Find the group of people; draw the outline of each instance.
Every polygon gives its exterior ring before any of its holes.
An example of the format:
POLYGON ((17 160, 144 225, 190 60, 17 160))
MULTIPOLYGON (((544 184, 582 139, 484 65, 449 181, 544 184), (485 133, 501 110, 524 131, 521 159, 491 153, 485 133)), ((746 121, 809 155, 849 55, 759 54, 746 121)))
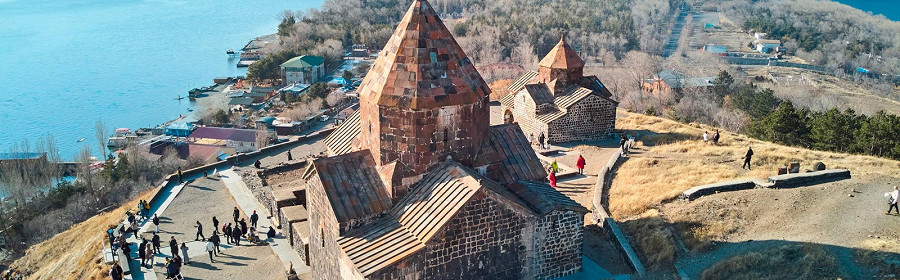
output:
POLYGON ((540 133, 536 140, 533 133, 531 135, 530 133, 528 140, 531 145, 535 145, 535 144, 540 147, 538 148, 544 149, 548 149, 550 148, 549 139, 546 138, 548 137, 545 137, 544 133, 540 133), (534 141, 537 140, 536 142, 534 141))
POLYGON ((712 136, 707 132, 709 131, 704 131, 703 138, 703 140, 705 144, 709 144, 711 140, 711 143, 717 146, 720 138, 720 134, 718 129, 717 128, 712 136))

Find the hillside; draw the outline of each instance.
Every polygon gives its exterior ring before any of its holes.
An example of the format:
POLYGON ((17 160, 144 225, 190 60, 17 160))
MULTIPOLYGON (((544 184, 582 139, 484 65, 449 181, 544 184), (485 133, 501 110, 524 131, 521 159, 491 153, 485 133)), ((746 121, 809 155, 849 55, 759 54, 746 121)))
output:
MULTIPOLYGON (((681 271, 697 277, 706 269, 727 258, 733 263, 723 262, 704 277, 708 279, 719 279, 712 275, 728 275, 727 272, 753 276, 754 270, 737 264, 743 261, 758 263, 758 253, 795 255, 806 251, 818 257, 801 260, 788 258, 779 265, 802 264, 806 262, 824 262, 817 267, 833 277, 863 275, 891 269, 890 262, 900 262, 900 233, 894 225, 900 217, 883 215, 885 202, 882 194, 899 181, 900 162, 876 157, 815 151, 763 142, 738 134, 723 131, 719 145, 704 144, 701 136, 705 129, 713 133, 714 128, 691 124, 684 124, 665 119, 620 111, 617 127, 639 137, 637 147, 616 173, 610 191, 610 212, 623 226, 648 267, 657 271, 672 272, 676 266, 681 271), (808 187, 782 190, 760 189, 715 194, 689 202, 674 199, 682 192, 694 186, 740 178, 767 178, 788 161, 800 161, 802 170, 811 169, 812 163, 821 161, 829 168, 846 168, 851 170, 853 179, 808 187), (749 145, 755 153, 751 171, 741 169, 742 159, 749 145)), ((819 276, 821 271, 807 275, 819 276)))
POLYGON ((108 279, 108 271, 110 266, 104 263, 101 254, 101 248, 108 243, 105 236, 106 230, 122 221, 126 211, 134 209, 138 201, 149 199, 151 190, 113 210, 101 213, 83 222, 79 223, 47 240, 32 246, 26 251, 24 256, 13 262, 9 269, 21 272, 29 276, 25 279, 108 279))

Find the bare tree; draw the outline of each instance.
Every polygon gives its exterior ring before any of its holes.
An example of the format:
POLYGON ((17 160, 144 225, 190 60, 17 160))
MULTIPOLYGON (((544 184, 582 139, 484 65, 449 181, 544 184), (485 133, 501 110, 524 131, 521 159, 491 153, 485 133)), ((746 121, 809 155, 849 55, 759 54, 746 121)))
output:
POLYGON ((257 149, 261 149, 265 147, 270 143, 272 138, 267 128, 263 125, 260 126, 256 128, 256 138, 255 140, 257 149))
POLYGON ((98 150, 101 154, 102 158, 107 158, 106 151, 106 144, 108 140, 109 135, 107 126, 101 121, 99 119, 95 124, 95 135, 97 143, 98 150))

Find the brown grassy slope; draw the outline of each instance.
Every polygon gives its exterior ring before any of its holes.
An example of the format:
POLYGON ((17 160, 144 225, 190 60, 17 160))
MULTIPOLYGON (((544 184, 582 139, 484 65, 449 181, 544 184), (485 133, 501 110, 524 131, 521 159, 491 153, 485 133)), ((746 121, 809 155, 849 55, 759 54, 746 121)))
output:
POLYGON ((900 162, 876 157, 816 151, 802 148, 784 146, 752 139, 744 135, 721 131, 722 136, 718 146, 704 144, 701 139, 705 129, 712 134, 715 128, 691 124, 684 124, 661 118, 619 111, 616 128, 640 134, 635 152, 619 168, 613 180, 610 192, 610 212, 618 220, 627 220, 678 196, 684 191, 694 186, 743 178, 766 178, 776 173, 777 168, 790 161, 801 161, 801 169, 810 169, 814 162, 821 161, 829 168, 849 168, 854 174, 873 173, 891 175, 900 167, 900 162), (748 145, 752 146, 754 151, 752 171, 741 170, 742 159, 748 145))
POLYGON ((841 275, 838 263, 835 258, 826 252, 821 245, 786 245, 781 247, 769 249, 761 252, 754 252, 730 258, 715 264, 702 273, 701 279, 706 280, 729 279, 842 279, 836 275, 841 275))
POLYGON ((27 279, 107 279, 110 266, 103 263, 103 258, 100 254, 102 246, 108 242, 106 238, 106 230, 122 221, 126 211, 135 210, 138 200, 148 199, 152 191, 148 191, 137 198, 113 210, 99 214, 64 231, 47 240, 32 246, 26 252, 24 256, 14 261, 10 268, 28 275, 27 279))

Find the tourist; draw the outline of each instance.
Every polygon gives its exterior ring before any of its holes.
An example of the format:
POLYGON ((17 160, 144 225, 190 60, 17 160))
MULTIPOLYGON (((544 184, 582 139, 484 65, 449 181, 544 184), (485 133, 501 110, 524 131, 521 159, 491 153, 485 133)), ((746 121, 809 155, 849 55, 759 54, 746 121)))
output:
POLYGON ((254 166, 256 169, 260 169, 261 165, 261 162, 258 160, 256 160, 254 164, 254 166))
POLYGON ((175 277, 178 273, 178 268, 176 263, 174 260, 170 260, 167 256, 166 261, 166 266, 165 264, 166 269, 166 273, 167 275, 166 279, 171 279, 175 277))
POLYGON ((534 135, 532 132, 530 135, 529 133, 528 140, 530 145, 534 145, 534 135))
POLYGON ((190 264, 188 252, 188 247, 185 242, 182 242, 181 245, 180 249, 181 251, 181 256, 183 256, 184 260, 184 264, 190 264))
POLYGON ((208 241, 205 246, 206 250, 208 253, 210 260, 211 263, 214 262, 213 257, 215 247, 212 241, 208 241))
POLYGON ((117 248, 115 242, 116 237, 115 236, 115 231, 111 228, 107 230, 107 236, 110 244, 113 250, 116 250, 117 248))
POLYGON ((153 263, 154 257, 154 251, 151 245, 152 244, 148 244, 145 249, 145 255, 147 258, 147 267, 150 268, 151 268, 153 263))
POLYGON ((181 167, 178 167, 177 173, 178 177, 180 183, 184 183, 183 179, 183 175, 181 167))
POLYGON ((159 231, 159 227, 160 221, 158 216, 156 215, 158 214, 154 214, 153 220, 152 221, 155 226, 155 232, 158 233, 159 231))
POLYGON ((148 245, 146 240, 141 240, 143 241, 139 244, 138 251, 139 258, 141 259, 141 263, 142 267, 145 263, 147 258, 147 256, 145 252, 147 245, 148 245))
POLYGON ((753 151, 751 147, 748 147, 748 149, 746 153, 744 158, 744 162, 742 166, 742 170, 743 169, 746 167, 747 170, 750 170, 750 166, 751 158, 753 155, 753 151))
POLYGON ((123 268, 119 265, 119 262, 114 262, 114 263, 111 268, 109 273, 112 280, 123 280, 124 278, 124 272, 123 268))
POLYGON ((259 218, 258 213, 257 215, 256 210, 254 210, 252 215, 250 216, 251 224, 252 227, 257 227, 257 223, 259 218))
POLYGON ((131 257, 130 253, 131 253, 130 243, 126 242, 122 244, 122 249, 127 261, 131 261, 131 257))
POLYGON ((130 228, 133 234, 136 235, 138 234, 138 224, 136 220, 131 223, 130 228))
POLYGON ((718 129, 716 129, 714 134, 712 138, 713 142, 714 145, 718 145, 719 140, 720 138, 720 134, 718 129))
POLYGON ((538 144, 540 149, 544 149, 544 145, 545 137, 543 133, 541 133, 538 137, 538 144))
POLYGON ((176 237, 172 236, 169 243, 171 254, 174 257, 179 255, 178 250, 178 243, 175 238, 176 237))
POLYGON ((703 140, 704 144, 708 144, 709 139, 709 135, 708 131, 704 131, 703 136, 703 140))
POLYGON ((240 213, 237 207, 234 207, 233 213, 233 217, 234 223, 237 223, 240 215, 240 213))
POLYGON ((578 168, 579 174, 584 174, 584 172, 583 171, 586 163, 585 160, 582 155, 579 155, 579 156, 576 163, 576 167, 578 168))
POLYGON ((558 164, 556 160, 555 159, 551 162, 550 167, 553 172, 558 172, 558 164))
POLYGON ((150 203, 147 201, 145 201, 145 219, 149 217, 151 208, 150 203))
POLYGON ((127 217, 127 221, 129 225, 130 224, 135 221, 135 217, 133 213, 130 212, 132 211, 127 211, 126 213, 127 217))
POLYGON ((554 170, 553 172, 552 170, 548 176, 548 179, 552 188, 556 188, 557 184, 556 185, 557 181, 554 170))
POLYGON ((232 244, 231 235, 232 237, 232 228, 230 223, 228 224, 227 224, 223 230, 224 236, 225 234, 226 241, 228 244, 232 244))
POLYGON ((204 178, 208 178, 208 172, 206 171, 204 171, 203 176, 204 178))
POLYGON ((205 241, 206 239, 202 232, 203 226, 202 228, 202 224, 198 221, 196 221, 196 224, 197 232, 195 236, 195 241, 205 241))
POLYGON ((213 225, 213 230, 214 228, 213 234, 219 233, 218 232, 218 228, 219 222, 215 216, 214 215, 212 219, 213 225))
POLYGON ((237 226, 236 225, 232 231, 232 241, 234 242, 235 246, 240 246, 240 239, 242 234, 241 230, 237 228, 237 226))
POLYGON ((154 234, 151 240, 152 244, 153 244, 154 254, 156 254, 160 253, 161 242, 160 237, 157 233, 154 233, 154 234))
POLYGON ((288 149, 287 154, 287 159, 288 161, 292 161, 293 159, 290 149, 289 151, 288 149))
POLYGON ((890 215, 891 211, 892 210, 896 210, 897 214, 900 215, 900 207, 898 207, 898 200, 900 200, 900 190, 898 190, 898 186, 894 186, 893 191, 890 192, 888 196, 890 197, 889 202, 889 210, 884 214, 890 215))
POLYGON ((627 152, 626 147, 626 145, 627 141, 625 136, 623 135, 624 136, 620 137, 620 145, 621 151, 624 155, 627 152))
POLYGON ((144 202, 143 200, 139 200, 138 207, 138 211, 142 219, 143 217, 144 219, 144 202))
POLYGON ((219 251, 220 251, 219 247, 220 241, 218 234, 214 233, 213 234, 209 239, 210 243, 211 241, 215 246, 215 250, 216 256, 219 251))
POLYGON ((245 219, 242 218, 240 221, 241 231, 241 235, 238 236, 242 236, 245 235, 248 231, 248 227, 245 219))
POLYGON ((275 232, 274 227, 270 226, 268 231, 267 234, 268 239, 273 239, 276 235, 276 230, 275 232))

